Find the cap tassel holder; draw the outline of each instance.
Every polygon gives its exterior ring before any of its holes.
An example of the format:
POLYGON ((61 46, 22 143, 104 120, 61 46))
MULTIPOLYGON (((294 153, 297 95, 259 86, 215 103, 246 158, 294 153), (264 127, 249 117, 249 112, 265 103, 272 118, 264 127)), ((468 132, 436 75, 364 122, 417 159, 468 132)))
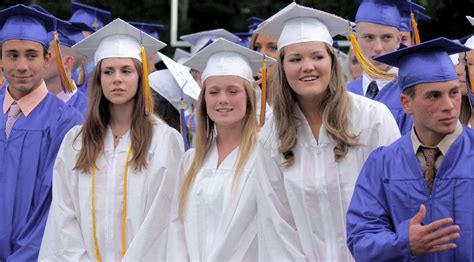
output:
POLYGON ((152 114, 153 112, 153 101, 149 84, 148 73, 148 68, 147 57, 144 45, 142 43, 141 45, 141 51, 140 53, 142 61, 143 66, 143 84, 145 100, 145 113, 148 114, 152 114))
POLYGON ((353 47, 354 53, 357 59, 365 72, 369 74, 372 77, 377 79, 392 80, 396 78, 396 75, 391 73, 386 72, 375 67, 371 61, 366 58, 361 49, 358 43, 355 35, 352 29, 352 25, 349 25, 349 39, 353 47))
POLYGON ((421 42, 418 27, 415 17, 413 12, 412 11, 410 15, 411 19, 411 24, 413 29, 414 37, 414 41, 416 45, 420 44, 421 42))
POLYGON ((267 68, 266 64, 267 60, 265 55, 263 55, 262 64, 262 70, 261 68, 262 76, 261 88, 262 92, 261 97, 260 115, 259 124, 262 128, 265 122, 266 106, 267 85, 267 68))
POLYGON ((59 42, 59 38, 57 32, 54 32, 53 47, 56 57, 56 63, 58 72, 60 77, 62 88, 66 93, 71 93, 76 89, 72 81, 67 75, 63 65, 60 51, 59 42))
POLYGON ((470 77, 470 67, 468 62, 466 61, 465 65, 465 69, 466 81, 467 92, 471 106, 471 109, 474 105, 473 106, 474 101, 474 88, 472 84, 472 81, 470 77))

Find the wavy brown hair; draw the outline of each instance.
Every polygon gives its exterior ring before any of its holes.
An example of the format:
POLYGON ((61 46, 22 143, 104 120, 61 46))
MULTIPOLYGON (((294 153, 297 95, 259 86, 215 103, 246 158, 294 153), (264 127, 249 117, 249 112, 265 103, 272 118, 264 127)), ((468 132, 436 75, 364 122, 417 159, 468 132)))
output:
MULTIPOLYGON (((353 134, 347 129, 348 115, 350 107, 350 101, 345 86, 344 75, 340 64, 331 46, 325 44, 327 51, 331 58, 331 78, 324 97, 320 106, 319 110, 322 110, 323 125, 326 129, 328 133, 336 142, 334 149, 333 148, 335 161, 341 161, 347 154, 349 147, 357 146, 357 136, 353 134)), ((284 48, 280 51, 274 82, 275 84, 274 93, 274 104, 273 112, 275 120, 278 138, 280 142, 278 150, 285 158, 284 166, 288 167, 292 166, 295 160, 294 158, 293 149, 297 142, 297 136, 298 120, 295 116, 295 103, 298 102, 297 95, 290 86, 287 80, 283 67, 285 53, 284 48)), ((319 109, 315 107, 315 110, 319 109)))
POLYGON ((469 99, 469 97, 463 95, 461 101, 461 106, 459 119, 462 124, 468 125, 471 118, 472 112, 472 108, 469 99))
MULTIPOLYGON (((215 126, 213 121, 208 116, 206 106, 205 95, 206 85, 204 82, 198 101, 196 120, 197 121, 196 134, 194 139, 195 143, 195 152, 193 160, 183 183, 180 194, 179 207, 179 213, 182 218, 183 216, 186 205, 187 197, 191 189, 197 175, 202 166, 207 155, 211 148, 215 133, 215 126)), ((246 114, 244 118, 244 125, 242 129, 242 135, 239 147, 239 154, 236 162, 232 188, 235 189, 242 173, 241 172, 245 165, 255 144, 257 128, 255 96, 255 92, 248 81, 243 80, 247 98, 247 103, 246 114)))
MULTIPOLYGON (((109 109, 109 102, 103 93, 100 80, 101 78, 101 66, 102 60, 95 67, 91 81, 89 85, 89 103, 87 117, 80 131, 75 139, 82 136, 82 146, 74 170, 85 172, 87 173, 91 171, 92 166, 104 149, 104 142, 107 129, 111 119, 111 115, 109 109)), ((153 134, 153 120, 152 115, 145 114, 145 102, 143 84, 142 64, 138 60, 133 59, 139 78, 137 92, 133 99, 135 103, 132 115, 132 120, 130 132, 133 156, 131 160, 132 166, 135 170, 141 170, 147 167, 148 161, 148 154, 153 134)))

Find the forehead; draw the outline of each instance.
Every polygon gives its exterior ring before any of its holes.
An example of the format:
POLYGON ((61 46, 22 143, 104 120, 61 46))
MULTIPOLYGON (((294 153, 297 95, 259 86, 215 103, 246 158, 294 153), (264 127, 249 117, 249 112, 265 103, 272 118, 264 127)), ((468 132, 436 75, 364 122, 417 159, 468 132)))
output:
POLYGON ((267 35, 258 34, 256 37, 256 41, 254 42, 263 44, 268 43, 277 43, 278 39, 278 38, 273 36, 267 35))
POLYGON ((43 45, 37 42, 26 40, 6 40, 2 45, 2 52, 15 51, 19 52, 24 51, 36 51, 40 52, 44 49, 43 45))
POLYGON ((390 33, 394 34, 400 32, 397 28, 390 26, 372 23, 364 22, 358 22, 357 25, 356 32, 359 34, 368 34, 368 33, 376 35, 379 34, 386 34, 390 33))
POLYGON ((310 53, 322 51, 327 53, 327 51, 326 44, 322 42, 318 41, 310 41, 312 42, 307 42, 291 44, 286 46, 283 48, 284 52, 286 55, 295 54, 306 53, 310 52, 310 53))
POLYGON ((220 76, 211 76, 206 79, 205 82, 206 87, 210 88, 213 87, 218 87, 220 88, 234 86, 240 87, 244 88, 244 81, 241 77, 237 76, 229 75, 224 75, 220 76))
POLYGON ((132 58, 104 58, 101 63, 101 68, 112 67, 118 67, 131 66, 135 67, 134 59, 132 58))
POLYGON ((454 80, 442 82, 424 83, 423 83, 416 85, 416 93, 421 94, 429 92, 448 92, 452 89, 458 87, 459 87, 459 83, 457 79, 454 80))

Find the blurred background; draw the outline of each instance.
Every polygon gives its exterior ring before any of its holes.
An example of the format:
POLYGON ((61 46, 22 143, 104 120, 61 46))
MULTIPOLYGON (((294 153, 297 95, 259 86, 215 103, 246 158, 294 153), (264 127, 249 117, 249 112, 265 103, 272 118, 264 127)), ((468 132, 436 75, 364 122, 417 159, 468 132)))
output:
MULTIPOLYGON (((170 37, 171 8, 174 1, 177 8, 177 36, 209 29, 224 28, 232 32, 242 32, 247 31, 247 19, 253 15, 264 19, 270 16, 291 2, 280 0, 141 0, 126 1, 120 0, 103 0, 99 1, 89 0, 80 0, 79 2, 91 5, 111 11, 113 18, 119 17, 125 20, 132 21, 164 24, 166 28, 160 35, 160 40, 169 44, 164 53, 169 54, 174 51, 170 37)), ((436 37, 443 36, 453 39, 460 38, 473 32, 473 28, 464 16, 469 15, 474 17, 474 0, 413 0, 417 3, 425 7, 427 15, 431 16, 432 20, 419 22, 421 40, 425 41, 436 37)), ((298 0, 297 3, 330 12, 353 21, 357 9, 357 5, 354 0, 298 0)), ((58 17, 67 20, 71 15, 71 1, 43 1, 39 0, 25 1, 1 0, 0 9, 19 3, 28 4, 39 4, 58 17)))

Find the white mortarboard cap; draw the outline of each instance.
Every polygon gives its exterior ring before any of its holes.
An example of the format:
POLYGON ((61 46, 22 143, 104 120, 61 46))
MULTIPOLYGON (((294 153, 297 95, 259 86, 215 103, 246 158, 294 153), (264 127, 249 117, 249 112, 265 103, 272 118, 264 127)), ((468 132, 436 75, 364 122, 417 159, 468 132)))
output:
POLYGON ((159 70, 149 74, 149 82, 152 89, 158 93, 174 106, 177 110, 181 109, 179 107, 180 105, 182 95, 183 97, 183 101, 186 105, 190 105, 193 101, 193 99, 187 95, 182 92, 181 88, 173 75, 168 68, 163 70, 159 70))
POLYGON ((143 44, 147 54, 155 52, 167 45, 119 18, 116 19, 72 47, 77 50, 77 51, 85 55, 90 59, 94 56, 94 64, 105 58, 115 57, 134 58, 141 61, 141 57, 140 53, 141 49, 141 44, 143 44))
MULTIPOLYGON (((230 75, 234 76, 238 76, 251 82, 254 81, 253 77, 261 70, 263 55, 252 50, 231 42, 224 39, 219 39, 197 53, 184 63, 184 65, 199 71, 202 72, 201 78, 203 82, 210 76, 226 76, 230 75)), ((277 61, 276 60, 266 56, 268 66, 277 61)))
POLYGON ((469 49, 474 49, 474 35, 469 38, 468 39, 465 43, 464 45, 467 47, 471 48, 469 49))
POLYGON ((456 53, 456 54, 449 55, 450 58, 453 64, 454 65, 460 64, 459 63, 459 54, 456 53))
POLYGON ((173 60, 180 64, 182 64, 189 59, 192 55, 192 54, 180 48, 176 48, 173 56, 173 60))
POLYGON ((474 17, 468 16, 466 16, 466 17, 471 24, 472 25, 474 26, 474 17))
POLYGON ((220 38, 223 38, 227 40, 232 42, 237 43, 241 40, 240 39, 239 37, 224 29, 213 29, 215 30, 211 30, 199 32, 181 36, 180 38, 185 41, 189 43, 193 46, 193 50, 196 52, 203 48, 210 40, 214 41, 220 38))
POLYGON ((164 63, 170 71, 178 85, 182 89, 184 94, 190 97, 195 100, 197 100, 199 96, 201 89, 191 74, 189 68, 176 62, 162 53, 158 53, 164 63))
POLYGON ((332 45, 333 42, 332 37, 339 34, 344 34, 348 29, 349 21, 340 17, 323 11, 299 5, 293 2, 282 10, 265 21, 261 23, 254 33, 272 35, 279 37, 278 44, 278 50, 279 50, 288 45, 304 42, 319 41, 332 45))

